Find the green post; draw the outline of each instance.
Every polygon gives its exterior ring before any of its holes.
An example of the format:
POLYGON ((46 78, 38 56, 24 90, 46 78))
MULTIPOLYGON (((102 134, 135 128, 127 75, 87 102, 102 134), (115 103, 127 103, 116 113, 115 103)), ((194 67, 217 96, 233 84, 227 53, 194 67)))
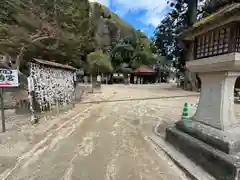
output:
POLYGON ((188 118, 188 103, 185 103, 184 106, 181 119, 184 120, 188 118))

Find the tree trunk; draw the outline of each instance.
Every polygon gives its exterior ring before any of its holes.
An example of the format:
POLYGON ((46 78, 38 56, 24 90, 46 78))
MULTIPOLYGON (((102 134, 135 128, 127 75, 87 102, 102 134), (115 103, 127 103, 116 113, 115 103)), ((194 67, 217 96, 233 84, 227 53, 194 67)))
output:
POLYGON ((199 91, 201 88, 201 80, 199 76, 198 77, 198 73, 196 76, 197 82, 197 90, 199 91))
POLYGON ((109 84, 113 84, 113 74, 111 72, 110 77, 108 83, 109 84))
POLYGON ((189 80, 191 84, 191 90, 193 91, 197 91, 196 82, 197 78, 196 80, 196 73, 192 72, 190 72, 189 75, 189 80))
POLYGON ((134 74, 131 74, 130 77, 130 84, 134 84, 134 74))
POLYGON ((96 75, 92 75, 91 77, 92 89, 92 93, 93 93, 96 86, 97 80, 97 76, 96 75))
POLYGON ((197 14, 198 0, 188 0, 188 12, 187 10, 188 20, 189 20, 188 23, 189 27, 194 26, 192 25, 196 22, 197 18, 197 14))
POLYGON ((196 74, 195 72, 191 72, 187 69, 185 70, 184 81, 184 89, 187 90, 197 91, 196 82, 197 78, 196 80, 196 74), (190 88, 189 90, 188 85, 190 82, 190 88))
POLYGON ((124 84, 127 85, 128 83, 128 74, 126 73, 124 73, 124 84))
POLYGON ((186 68, 185 70, 184 75, 184 89, 187 90, 187 86, 189 81, 189 74, 188 76, 189 72, 186 68))
MULTIPOLYGON (((188 23, 189 27, 193 26, 197 19, 197 12, 198 0, 189 0, 187 1, 188 5, 188 13, 187 11, 188 17, 188 23)), ((197 90, 196 85, 196 73, 190 71, 186 69, 185 71, 184 84, 184 89, 187 89, 188 84, 190 81, 191 86, 190 90, 195 91, 197 90)), ((193 60, 193 44, 190 44, 190 47, 186 50, 186 61, 193 60)))
POLYGON ((26 47, 22 47, 20 50, 19 54, 17 56, 16 60, 17 70, 21 69, 20 68, 21 63, 20 65, 21 61, 21 60, 24 54, 25 48, 26 47))

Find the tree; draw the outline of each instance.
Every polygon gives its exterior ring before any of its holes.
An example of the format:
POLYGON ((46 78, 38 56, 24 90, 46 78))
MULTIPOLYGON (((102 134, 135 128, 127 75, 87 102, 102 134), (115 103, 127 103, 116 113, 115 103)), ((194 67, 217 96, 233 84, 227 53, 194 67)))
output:
POLYGON ((54 59, 61 63, 69 64, 77 66, 81 59, 80 58, 83 54, 83 52, 86 48, 86 44, 88 36, 86 35, 89 27, 89 6, 87 0, 80 0, 82 1, 72 0, 69 1, 65 0, 58 1, 54 0, 45 1, 41 0, 34 0, 30 1, 26 0, 3 0, 0 9, 1 10, 0 17, 0 54, 8 54, 16 57, 18 63, 24 60, 30 59, 33 57, 42 58, 48 60, 52 60, 54 59))
POLYGON ((100 51, 90 53, 87 57, 87 60, 90 74, 92 75, 92 91, 96 85, 96 81, 97 75, 100 75, 102 73, 111 73, 113 70, 112 64, 109 55, 105 54, 100 51))
POLYGON ((112 62, 115 70, 118 71, 122 72, 124 76, 124 80, 125 84, 128 84, 128 75, 131 71, 131 69, 130 67, 134 52, 134 48, 133 47, 129 42, 125 41, 126 42, 120 42, 113 47, 111 51, 112 62))
POLYGON ((134 50, 134 49, 131 44, 129 44, 122 42, 120 42, 114 46, 111 51, 111 55, 114 66, 116 68, 120 67, 120 65, 124 63, 127 64, 128 64, 129 67, 133 56, 134 50))
MULTIPOLYGON (((197 6, 198 0, 174 0, 169 3, 172 8, 171 12, 164 18, 158 27, 155 32, 154 39, 154 43, 161 55, 165 56, 169 59, 172 59, 172 63, 174 67, 178 68, 180 72, 182 71, 186 71, 185 66, 185 61, 189 58, 190 52, 185 50, 180 46, 179 42, 176 37, 182 30, 187 28, 193 25, 197 18, 197 6)), ((186 85, 190 76, 192 86, 192 89, 195 89, 195 77, 194 73, 186 73, 186 85)), ((190 46, 188 50, 192 48, 190 46)))
POLYGON ((202 18, 207 16, 215 12, 225 5, 236 2, 240 2, 237 0, 204 0, 206 1, 201 0, 197 1, 198 0, 170 0, 169 3, 171 10, 165 17, 161 22, 157 28, 156 28, 153 40, 155 46, 158 50, 154 50, 161 54, 173 60, 172 62, 173 66, 177 68, 179 72, 185 72, 185 86, 190 80, 193 91, 196 89, 196 73, 188 72, 185 68, 185 64, 190 55, 189 50, 192 47, 188 47, 184 50, 177 40, 176 36, 185 29, 188 28, 194 24, 198 18, 202 18), (198 6, 198 3, 201 2, 201 6, 198 6))
MULTIPOLYGON (((116 69, 120 68, 126 73, 137 66, 146 65, 151 65, 154 63, 151 58, 152 53, 150 46, 150 41, 146 35, 139 30, 135 30, 132 26, 123 21, 116 15, 103 6, 97 3, 89 3, 88 0, 8 0, 2 0, 0 8, 0 54, 5 54, 15 58, 19 69, 23 71, 27 62, 34 57, 51 61, 56 61, 59 63, 72 65, 77 68, 84 66, 88 69, 94 70, 94 65, 88 61, 87 55, 93 52, 97 53, 100 58, 104 59, 100 52, 109 57, 112 62, 112 66, 116 69)), ((104 64, 104 62, 100 61, 100 64, 104 64)), ((103 67, 107 66, 106 63, 103 67)))
POLYGON ((89 70, 92 75, 95 76, 101 73, 105 73, 112 72, 113 70, 113 69, 110 57, 106 54, 103 53, 99 51, 97 52, 93 52, 88 55, 87 59, 89 66, 89 70))
POLYGON ((61 32, 52 24, 47 21, 44 12, 40 10, 40 8, 31 2, 24 0, 15 0, 17 1, 9 0, 10 1, 3 0, 3 1, 0 7, 0 53, 5 55, 9 55, 14 58, 18 68, 22 69, 26 63, 24 63, 23 59, 27 61, 27 57, 31 57, 35 54, 36 50, 43 49, 44 45, 43 42, 49 40, 55 39, 61 32))
MULTIPOLYGON (((197 19, 197 14, 198 0, 186 0, 186 1, 188 5, 187 15, 188 23, 188 27, 192 27, 195 23, 197 19)), ((196 73, 188 71, 186 68, 185 73, 185 90, 187 87, 189 81, 191 84, 191 90, 195 91, 197 90, 196 85, 196 73)), ((186 57, 185 57, 187 61, 192 59, 193 54, 193 48, 194 50, 193 44, 190 44, 188 47, 188 49, 183 49, 184 53, 186 52, 186 57)))
POLYGON ((239 2, 239 0, 206 0, 203 7, 203 15, 204 17, 209 15, 210 14, 215 12, 221 8, 222 7, 228 4, 234 3, 235 2, 239 2))

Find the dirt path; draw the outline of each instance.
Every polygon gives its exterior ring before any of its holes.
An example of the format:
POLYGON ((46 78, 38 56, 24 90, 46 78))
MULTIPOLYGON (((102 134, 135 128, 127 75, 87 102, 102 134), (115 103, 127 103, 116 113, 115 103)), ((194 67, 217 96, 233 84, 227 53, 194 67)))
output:
MULTIPOLYGON (((172 96, 179 95, 179 92, 166 90, 162 89, 160 94, 155 91, 151 93, 149 90, 134 88, 112 87, 104 87, 102 90, 101 101, 108 101, 111 94, 111 102, 89 104, 89 108, 84 112, 77 115, 71 118, 71 123, 69 123, 43 142, 38 148, 31 152, 26 153, 24 157, 15 166, 0 176, 0 180, 129 180, 181 180, 186 179, 183 173, 169 160, 162 154, 160 158, 147 140, 148 133, 150 133, 153 126, 159 119, 163 117, 167 120, 176 116, 176 121, 184 99, 177 100, 177 104, 175 99, 161 100, 157 99, 145 100, 130 100, 136 98, 147 98, 161 96, 172 96)), ((196 97, 188 97, 190 102, 196 103, 196 97)))

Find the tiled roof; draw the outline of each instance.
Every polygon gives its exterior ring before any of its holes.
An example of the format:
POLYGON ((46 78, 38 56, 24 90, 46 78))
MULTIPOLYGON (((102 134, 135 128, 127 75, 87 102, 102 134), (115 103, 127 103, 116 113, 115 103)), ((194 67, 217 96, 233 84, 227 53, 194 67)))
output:
POLYGON ((71 66, 58 63, 49 61, 42 60, 34 58, 33 61, 33 62, 41 64, 48 66, 59 68, 66 69, 74 71, 77 70, 75 68, 71 66))
POLYGON ((152 69, 148 67, 141 67, 137 68, 135 71, 134 69, 134 73, 154 73, 156 72, 152 69))

